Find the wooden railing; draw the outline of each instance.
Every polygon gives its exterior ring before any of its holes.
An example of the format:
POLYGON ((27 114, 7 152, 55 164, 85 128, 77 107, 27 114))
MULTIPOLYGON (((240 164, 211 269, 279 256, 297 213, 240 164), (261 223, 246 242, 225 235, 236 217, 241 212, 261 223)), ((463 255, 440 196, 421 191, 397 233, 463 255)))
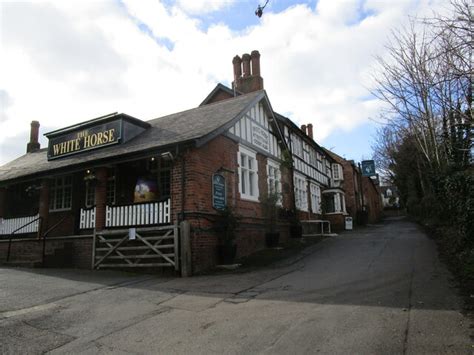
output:
MULTIPOLYGON (((142 226, 164 224, 170 224, 171 221, 170 214, 171 203, 169 199, 161 201, 128 205, 110 206, 106 206, 106 227, 142 226)), ((80 209, 80 229, 95 229, 96 207, 86 209, 80 209)))
POLYGON ((95 228, 96 207, 92 207, 94 208, 85 209, 81 209, 80 212, 80 229, 91 229, 95 228))
POLYGON ((9 235, 16 231, 15 234, 35 233, 38 232, 39 222, 39 216, 37 213, 36 215, 23 217, 3 219, 0 219, 0 235, 9 235))
POLYGON ((162 201, 128 205, 118 206, 106 206, 106 227, 138 226, 162 224, 169 224, 171 220, 170 215, 171 201, 169 199, 162 201))

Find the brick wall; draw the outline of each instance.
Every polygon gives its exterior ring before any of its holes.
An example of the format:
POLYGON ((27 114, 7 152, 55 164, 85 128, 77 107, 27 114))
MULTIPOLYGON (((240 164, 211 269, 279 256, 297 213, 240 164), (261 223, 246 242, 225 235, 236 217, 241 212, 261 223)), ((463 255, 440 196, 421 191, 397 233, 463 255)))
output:
POLYGON ((367 207, 368 217, 368 223, 374 223, 378 221, 382 218, 383 208, 380 191, 379 187, 368 177, 362 177, 362 183, 364 194, 364 202, 367 207))
POLYGON ((343 167, 343 175, 344 179, 343 186, 345 193, 346 211, 354 220, 357 216, 357 211, 361 209, 360 200, 360 190, 358 178, 358 173, 350 162, 346 160, 340 161, 343 167))
MULTIPOLYGON (((47 239, 45 247, 47 266, 80 268, 85 269, 91 268, 92 248, 92 237, 86 237, 82 238, 69 238, 47 239)), ((43 247, 42 240, 32 238, 27 240, 13 240, 10 253, 10 261, 16 262, 21 261, 38 262, 42 260, 42 249, 43 247)), ((4 240, 0 241, 0 264, 6 260, 8 249, 8 241, 4 240)))
POLYGON ((334 232, 339 232, 344 230, 345 228, 345 215, 341 213, 334 213, 332 214, 328 214, 324 215, 324 219, 330 221, 331 225, 331 231, 334 232))
MULTIPOLYGON (((244 256, 263 248, 265 244, 265 223, 261 204, 257 202, 241 200, 238 185, 238 169, 237 160, 238 144, 225 136, 219 136, 200 148, 191 148, 175 161, 173 165, 171 186, 173 219, 177 218, 181 212, 182 189, 181 182, 183 158, 185 166, 185 196, 184 207, 186 219, 191 223, 192 236, 191 240, 192 248, 192 258, 194 273, 213 267, 217 262, 217 247, 219 243, 218 236, 214 228, 217 213, 212 206, 212 174, 218 172, 226 177, 227 203, 233 210, 238 219, 238 227, 236 231, 236 239, 238 256, 244 256)), ((257 153, 260 197, 267 193, 267 157, 257 153)), ((284 208, 290 208, 291 197, 289 189, 283 193, 283 204, 284 208)), ((283 242, 288 237, 288 223, 282 223, 280 237, 283 242)), ((282 184, 289 184, 290 177, 282 171, 282 184)))

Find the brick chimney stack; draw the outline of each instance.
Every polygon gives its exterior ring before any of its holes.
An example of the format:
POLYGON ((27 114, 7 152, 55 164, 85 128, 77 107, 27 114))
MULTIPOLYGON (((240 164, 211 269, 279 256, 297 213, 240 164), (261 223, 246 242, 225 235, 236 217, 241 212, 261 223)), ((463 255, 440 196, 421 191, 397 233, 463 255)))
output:
POLYGON ((307 123, 307 134, 312 140, 313 138, 313 126, 310 122, 308 125, 307 123))
POLYGON ((307 132, 307 126, 305 125, 301 125, 300 130, 301 128, 301 130, 306 136, 307 132))
POLYGON ((249 54, 245 53, 247 54, 243 54, 242 58, 243 66, 243 77, 245 78, 250 76, 251 75, 251 71, 250 62, 251 58, 249 54))
POLYGON ((257 50, 253 50, 251 53, 251 61, 252 71, 252 75, 255 76, 259 77, 260 75, 260 54, 257 50))
POLYGON ((243 93, 247 93, 260 90, 263 90, 263 79, 260 75, 260 54, 257 50, 253 50, 250 55, 247 53, 242 55, 242 60, 238 55, 234 57, 232 62, 234 69, 234 81, 232 84, 235 89, 243 93))
POLYGON ((242 75, 242 60, 237 54, 233 59, 232 61, 234 70, 234 80, 241 77, 242 75))
POLYGON ((37 121, 32 121, 31 123, 30 136, 30 141, 27 145, 27 153, 35 152, 36 151, 40 149, 40 144, 38 140, 40 123, 37 121))

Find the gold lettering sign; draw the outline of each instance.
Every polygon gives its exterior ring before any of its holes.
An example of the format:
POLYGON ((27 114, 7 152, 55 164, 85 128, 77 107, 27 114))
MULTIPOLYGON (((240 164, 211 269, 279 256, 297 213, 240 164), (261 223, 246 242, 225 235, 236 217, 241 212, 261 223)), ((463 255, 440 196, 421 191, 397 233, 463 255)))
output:
POLYGON ((50 138, 48 154, 48 159, 53 159, 87 150, 95 149, 112 144, 118 143, 120 138, 121 128, 120 122, 111 122, 104 124, 79 131, 66 134, 58 137, 50 138))

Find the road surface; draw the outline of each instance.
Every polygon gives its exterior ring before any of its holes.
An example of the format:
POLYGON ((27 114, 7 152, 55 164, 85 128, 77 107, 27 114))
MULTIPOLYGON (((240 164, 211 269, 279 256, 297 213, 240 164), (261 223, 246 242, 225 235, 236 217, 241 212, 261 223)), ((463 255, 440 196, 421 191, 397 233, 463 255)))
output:
POLYGON ((66 353, 91 354, 168 354, 172 353, 195 354, 292 354, 471 354, 474 349, 470 336, 469 321, 460 313, 461 301, 451 284, 450 275, 438 258, 435 245, 413 224, 402 219, 390 219, 381 224, 342 234, 313 245, 300 254, 277 265, 249 273, 211 275, 182 279, 120 273, 70 270, 41 270, 0 268, 0 354, 66 353))

